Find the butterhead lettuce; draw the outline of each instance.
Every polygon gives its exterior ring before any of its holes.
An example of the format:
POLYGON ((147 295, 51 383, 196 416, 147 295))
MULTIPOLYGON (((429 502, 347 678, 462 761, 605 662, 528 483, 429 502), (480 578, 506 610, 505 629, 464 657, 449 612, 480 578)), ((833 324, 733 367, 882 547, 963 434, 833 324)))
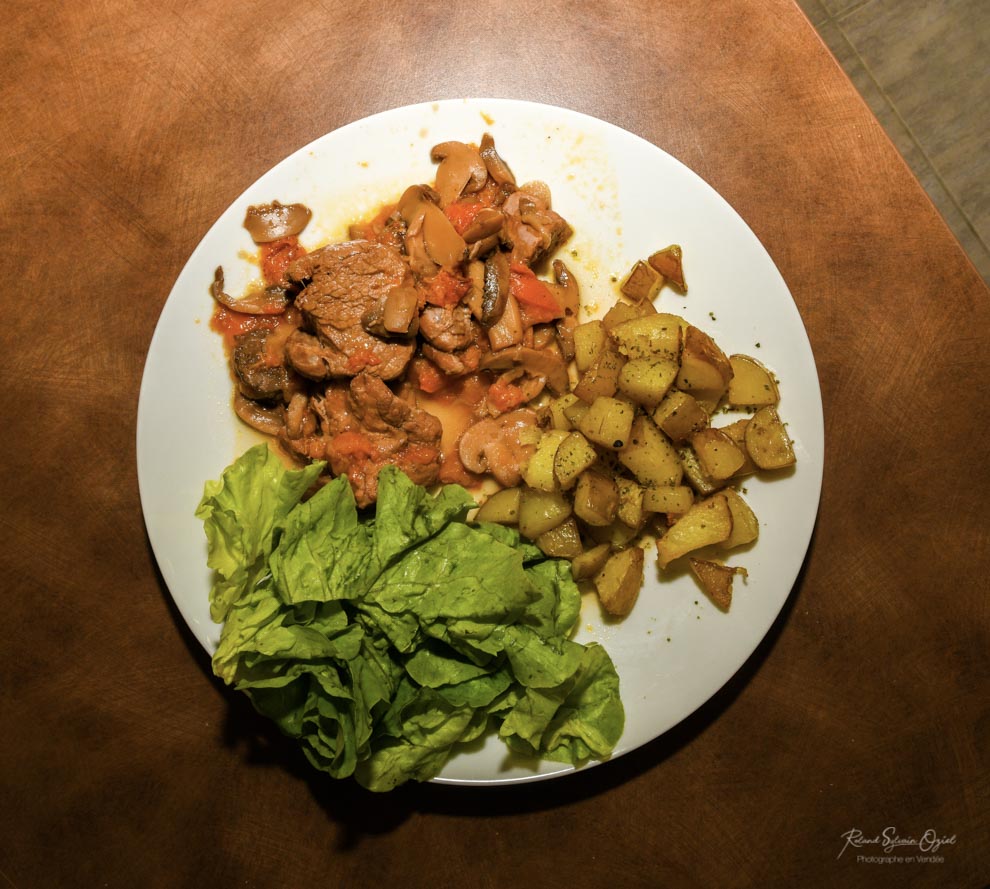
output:
POLYGON ((373 515, 358 511, 347 478, 337 478, 306 497, 322 469, 321 463, 291 471, 263 444, 248 450, 215 481, 207 483, 196 514, 203 520, 214 579, 210 595, 211 615, 224 625, 212 665, 217 676, 249 696, 254 706, 300 743, 311 764, 335 777, 353 776, 372 791, 386 791, 408 780, 426 780, 438 774, 457 747, 495 730, 513 752, 578 764, 610 755, 622 732, 624 717, 616 671, 604 648, 570 640, 580 609, 580 596, 565 562, 549 559, 510 528, 465 521, 475 502, 463 488, 447 485, 436 497, 390 466, 380 473, 378 503, 373 515))

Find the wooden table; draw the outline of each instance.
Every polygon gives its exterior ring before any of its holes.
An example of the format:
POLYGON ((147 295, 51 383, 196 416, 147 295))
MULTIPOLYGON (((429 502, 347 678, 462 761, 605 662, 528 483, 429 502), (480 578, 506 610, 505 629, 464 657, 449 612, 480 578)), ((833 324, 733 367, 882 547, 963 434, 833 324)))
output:
POLYGON ((132 3, 100 2, 5 8, 0 55, 3 294, 3 387, 0 886, 279 886, 978 886, 990 879, 987 441, 988 291, 849 82, 791 0, 525 4, 500 0, 476 8, 426 3, 132 3), (171 602, 145 536, 135 472, 135 419, 143 362, 161 308, 185 260, 216 217, 245 186, 297 147, 345 123, 389 107, 465 95, 523 98, 571 107, 627 128, 675 155, 713 185, 750 224, 780 268, 807 325, 819 366, 827 428, 824 488, 815 538, 790 601, 758 652, 719 694, 673 731, 615 763, 561 780, 490 791, 415 785, 383 797, 321 779, 236 696, 222 689, 171 602), (878 847, 844 850, 849 830, 871 837, 890 827, 904 838, 956 837, 936 852, 942 863, 861 861, 878 847))

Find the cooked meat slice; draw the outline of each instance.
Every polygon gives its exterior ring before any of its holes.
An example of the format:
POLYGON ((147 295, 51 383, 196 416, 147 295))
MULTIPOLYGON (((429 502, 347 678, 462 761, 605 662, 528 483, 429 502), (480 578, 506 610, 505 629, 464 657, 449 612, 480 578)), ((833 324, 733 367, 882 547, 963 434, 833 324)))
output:
POLYGON ((467 306, 430 306, 423 310, 420 317, 420 334, 435 348, 448 352, 452 352, 466 348, 477 340, 480 328, 472 318, 470 310, 467 306))
POLYGON ((384 465, 396 465, 416 484, 429 485, 437 482, 441 456, 441 423, 437 418, 395 395, 381 379, 368 373, 360 373, 348 384, 340 382, 329 385, 322 399, 314 401, 313 405, 320 417, 327 439, 326 456, 335 475, 347 474, 359 506, 368 506, 377 498, 377 476, 384 465))
POLYGON ((365 370, 383 379, 393 379, 402 374, 415 352, 415 341, 383 340, 368 333, 358 325, 344 330, 330 330, 324 339, 297 330, 286 342, 285 351, 288 364, 301 375, 313 380, 320 381, 336 377, 350 377, 365 370))
POLYGON ((414 351, 413 344, 381 339, 367 332, 362 325, 362 317, 380 310, 389 292, 408 281, 409 269, 396 250, 377 242, 358 240, 331 245, 309 254, 293 263, 286 272, 291 282, 305 284, 295 301, 317 336, 294 335, 287 347, 290 364, 304 376, 318 380, 334 377, 347 377, 365 371, 385 379, 393 379, 403 372, 414 351))
POLYGON ((270 400, 280 396, 289 384, 288 373, 284 364, 284 357, 270 347, 276 345, 274 331, 264 328, 256 328, 236 337, 232 360, 232 365, 241 393, 249 399, 258 400, 270 400))
POLYGON ((536 188, 527 192, 524 187, 507 198, 502 209, 506 216, 503 232, 505 238, 512 248, 510 260, 532 266, 554 251, 570 237, 572 230, 566 220, 550 208, 547 190, 536 188))
POLYGON ((463 432, 458 442, 458 454, 465 468, 472 473, 491 473, 504 487, 513 487, 521 481, 521 467, 534 453, 535 445, 521 441, 521 431, 536 427, 536 415, 532 410, 522 409, 504 414, 496 418, 487 418, 475 423, 463 432))
POLYGON ((467 348, 453 352, 446 352, 424 343, 421 347, 422 355, 430 360, 446 375, 462 376, 478 369, 482 358, 482 350, 474 343, 467 348))

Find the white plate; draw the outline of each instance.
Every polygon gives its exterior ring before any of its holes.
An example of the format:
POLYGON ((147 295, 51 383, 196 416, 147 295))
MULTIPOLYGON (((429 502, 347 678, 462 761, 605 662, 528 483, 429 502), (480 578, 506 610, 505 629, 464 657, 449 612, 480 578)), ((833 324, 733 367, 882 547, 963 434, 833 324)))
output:
MULTIPOLYGON (((820 496, 824 442, 821 398, 813 355, 799 313, 776 267, 748 226, 716 192, 685 166, 652 144, 607 123, 569 110, 509 100, 469 99, 418 105, 388 111, 338 129, 294 153, 245 190, 207 233, 178 278, 161 314, 149 351, 140 396, 137 432, 138 475, 145 522, 162 574, 186 622, 208 652, 214 651, 220 629, 209 618, 205 537, 194 512, 206 480, 214 478, 255 440, 231 414, 231 384, 220 337, 208 328, 213 305, 208 290, 216 265, 223 264, 229 292, 238 293, 259 273, 244 257, 256 249, 241 224, 247 205, 275 200, 306 203, 315 215, 302 240, 307 248, 344 236, 348 222, 398 195, 407 184, 433 180, 430 146, 446 140, 477 141, 487 130, 520 181, 542 179, 551 186, 555 208, 574 226, 575 235, 562 254, 581 284, 583 301, 604 310, 614 300, 616 283, 635 261, 672 242, 683 246, 689 294, 683 297, 665 287, 657 302, 661 310, 677 313, 713 335, 726 352, 753 353, 775 371, 781 381, 781 411, 795 444, 797 467, 784 478, 746 480, 747 497, 762 523, 759 543, 728 561, 748 568, 748 582, 737 579, 731 613, 723 614, 711 605, 688 574, 659 581, 649 559, 648 580, 631 615, 622 622, 604 622, 594 601, 586 601, 577 639, 603 642, 616 664, 628 716, 615 757, 658 737, 702 705, 740 668, 764 637, 789 595, 809 544, 820 496)), ((437 781, 469 784, 499 784, 563 775, 573 768, 556 763, 520 763, 507 758, 505 746, 492 737, 483 746, 453 757, 437 781)))

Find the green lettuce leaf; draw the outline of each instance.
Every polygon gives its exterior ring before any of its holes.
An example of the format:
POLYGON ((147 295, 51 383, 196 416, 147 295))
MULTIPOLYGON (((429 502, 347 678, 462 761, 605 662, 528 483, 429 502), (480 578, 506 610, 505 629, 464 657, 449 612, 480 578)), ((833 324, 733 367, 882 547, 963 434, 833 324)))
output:
POLYGON ((353 776, 375 792, 435 776, 458 748, 494 728, 513 751, 575 763, 608 756, 621 735, 624 718, 615 668, 602 647, 580 645, 569 638, 579 618, 580 596, 566 563, 550 559, 508 527, 466 522, 473 501, 464 489, 448 485, 435 497, 392 466, 381 471, 375 516, 358 511, 347 479, 337 478, 308 497, 321 466, 289 471, 266 447, 258 445, 228 468, 219 481, 207 483, 197 514, 203 520, 214 577, 210 613, 224 625, 212 665, 219 678, 248 695, 256 709, 298 741, 311 764, 337 778, 353 776))

